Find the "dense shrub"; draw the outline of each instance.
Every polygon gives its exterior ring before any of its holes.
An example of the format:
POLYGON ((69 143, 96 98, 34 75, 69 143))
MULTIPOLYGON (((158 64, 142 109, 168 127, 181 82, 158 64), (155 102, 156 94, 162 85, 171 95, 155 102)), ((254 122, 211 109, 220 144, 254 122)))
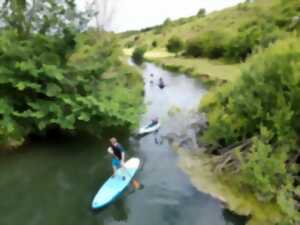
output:
POLYGON ((236 61, 243 61, 254 52, 256 48, 262 47, 263 48, 267 48, 271 44, 275 42, 284 36, 284 31, 280 30, 278 27, 271 23, 267 23, 265 20, 253 21, 249 25, 247 24, 239 29, 239 32, 230 39, 227 44, 225 48, 225 58, 232 59, 236 61))
POLYGON ((206 10, 203 8, 199 9, 199 10, 197 14, 198 17, 204 17, 206 14, 206 10))
POLYGON ((185 53, 184 54, 188 56, 196 57, 200 57, 204 55, 204 48, 205 42, 204 44, 200 38, 192 38, 194 39, 187 40, 185 49, 185 53))
POLYGON ((142 64, 144 60, 144 55, 146 51, 146 47, 145 46, 141 46, 136 48, 135 49, 132 56, 133 61, 137 64, 142 64))
POLYGON ((193 39, 187 41, 185 52, 186 55, 194 57, 200 57, 202 56, 212 58, 219 58, 223 56, 224 56, 227 40, 227 34, 223 32, 214 31, 210 31, 203 34, 197 38, 193 38, 193 39))
POLYGON ((158 44, 156 40, 155 39, 152 43, 152 47, 155 48, 159 45, 158 44))
POLYGON ((135 44, 135 42, 131 40, 129 41, 124 45, 128 48, 132 48, 135 44))
POLYGON ((76 11, 75 2, 71 0, 65 1, 60 0, 54 1, 47 0, 36 2, 36 10, 34 15, 23 1, 4 1, 0 11, 0 23, 3 28, 0 33, 0 91, 1 95, 0 102, 0 148, 16 147, 22 144, 30 134, 40 135, 46 133, 48 129, 54 128, 74 133, 81 130, 87 131, 97 136, 101 136, 101 131, 108 127, 130 127, 136 123, 139 115, 142 97, 140 95, 142 88, 141 81, 137 73, 132 71, 120 61, 121 50, 115 36, 90 30, 85 32, 84 20, 76 11))
POLYGON ((259 53, 251 59, 249 65, 244 68, 240 79, 230 86, 229 85, 209 95, 202 104, 202 110, 208 113, 209 127, 201 139, 212 146, 227 146, 247 139, 252 138, 251 148, 236 149, 236 153, 240 162, 240 172, 239 176, 240 182, 254 192, 262 201, 277 201, 283 212, 293 220, 297 212, 295 208, 296 201, 293 197, 298 186, 294 179, 298 172, 292 164, 299 147, 298 138, 300 134, 300 53, 299 38, 292 37, 284 41, 280 41, 265 51, 259 53), (288 201, 290 206, 286 208, 288 201))
POLYGON ((183 50, 184 46, 184 43, 181 38, 177 37, 178 36, 174 36, 169 39, 167 44, 166 47, 168 51, 173 53, 177 53, 183 50))

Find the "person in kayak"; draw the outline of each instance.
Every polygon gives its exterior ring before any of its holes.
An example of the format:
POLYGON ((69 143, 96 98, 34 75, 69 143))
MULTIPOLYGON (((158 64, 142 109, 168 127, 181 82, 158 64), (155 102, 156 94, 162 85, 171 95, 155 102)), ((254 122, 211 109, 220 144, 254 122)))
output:
MULTIPOLYGON (((108 149, 108 153, 109 153, 113 156, 112 161, 113 174, 114 176, 117 170, 118 169, 124 166, 125 160, 125 150, 122 145, 118 143, 117 139, 114 137, 113 136, 110 140, 110 146, 108 149)), ((125 176, 121 177, 124 179, 125 179, 125 176)))
POLYGON ((156 117, 154 118, 153 119, 152 117, 151 122, 147 127, 148 128, 152 127, 158 124, 159 123, 159 119, 156 117))
POLYGON ((165 86, 165 84, 162 78, 160 76, 158 85, 162 90, 165 86))

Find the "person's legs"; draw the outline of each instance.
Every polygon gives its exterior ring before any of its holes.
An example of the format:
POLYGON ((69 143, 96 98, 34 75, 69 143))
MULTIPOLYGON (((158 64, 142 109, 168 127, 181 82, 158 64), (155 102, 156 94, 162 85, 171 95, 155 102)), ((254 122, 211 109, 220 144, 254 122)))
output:
POLYGON ((117 170, 120 166, 120 164, 119 160, 118 160, 114 158, 112 160, 113 176, 115 176, 117 170))
MULTIPOLYGON (((114 174, 112 175, 115 176, 116 172, 120 167, 121 169, 121 161, 117 159, 113 159, 112 162, 114 174)), ((124 176, 122 176, 122 178, 124 181, 126 177, 124 176)))

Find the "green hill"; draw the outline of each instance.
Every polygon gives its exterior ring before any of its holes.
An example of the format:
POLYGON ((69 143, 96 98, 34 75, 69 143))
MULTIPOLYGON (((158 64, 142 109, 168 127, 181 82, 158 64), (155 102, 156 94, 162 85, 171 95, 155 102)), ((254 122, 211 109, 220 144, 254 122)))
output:
POLYGON ((243 27, 259 25, 264 20, 274 23, 279 27, 285 30, 289 28, 293 29, 293 17, 299 14, 300 7, 299 5, 299 1, 295 0, 282 1, 280 0, 257 0, 255 1, 247 1, 246 3, 242 3, 234 7, 219 11, 214 12, 206 16, 195 16, 188 18, 184 18, 174 21, 166 20, 164 24, 150 28, 147 28, 138 32, 130 31, 132 32, 123 33, 123 42, 126 47, 130 48, 141 44, 146 45, 150 48, 164 48, 169 40, 172 36, 179 36, 186 41, 190 39, 195 38, 208 32, 213 31, 223 32, 230 36, 233 36, 240 31, 243 27), (154 45, 156 41, 157 46, 154 45))
POLYGON ((247 1, 236 6, 224 10, 211 13, 207 15, 198 15, 173 21, 167 20, 161 25, 144 29, 140 31, 132 31, 121 34, 121 39, 127 54, 137 47, 142 46, 147 48, 146 58, 170 69, 196 76, 205 81, 208 79, 209 83, 229 81, 235 80, 240 74, 240 67, 237 63, 244 62, 251 54, 256 52, 261 48, 266 48, 278 40, 286 38, 291 32, 295 32, 300 29, 300 2, 296 0, 283 1, 281 0, 258 0, 254 1, 247 1), (170 40, 175 38, 184 43, 182 51, 175 54, 168 54, 166 48, 170 40), (204 60, 200 58, 208 58, 204 60))

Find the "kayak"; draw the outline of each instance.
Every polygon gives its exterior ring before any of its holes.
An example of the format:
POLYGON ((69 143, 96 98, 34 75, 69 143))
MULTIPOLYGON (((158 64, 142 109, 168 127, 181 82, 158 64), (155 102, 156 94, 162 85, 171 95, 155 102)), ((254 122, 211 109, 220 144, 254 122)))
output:
POLYGON ((149 125, 143 127, 139 129, 139 133, 140 135, 150 133, 157 131, 160 127, 160 123, 157 123, 157 124, 150 127, 149 126, 149 125))
POLYGON ((111 176, 101 187, 95 196, 92 202, 91 207, 94 209, 99 209, 104 207, 111 203, 118 198, 129 185, 130 185, 131 181, 138 170, 140 165, 140 159, 136 158, 130 158, 125 164, 125 168, 121 168, 117 170, 115 176, 111 176))

